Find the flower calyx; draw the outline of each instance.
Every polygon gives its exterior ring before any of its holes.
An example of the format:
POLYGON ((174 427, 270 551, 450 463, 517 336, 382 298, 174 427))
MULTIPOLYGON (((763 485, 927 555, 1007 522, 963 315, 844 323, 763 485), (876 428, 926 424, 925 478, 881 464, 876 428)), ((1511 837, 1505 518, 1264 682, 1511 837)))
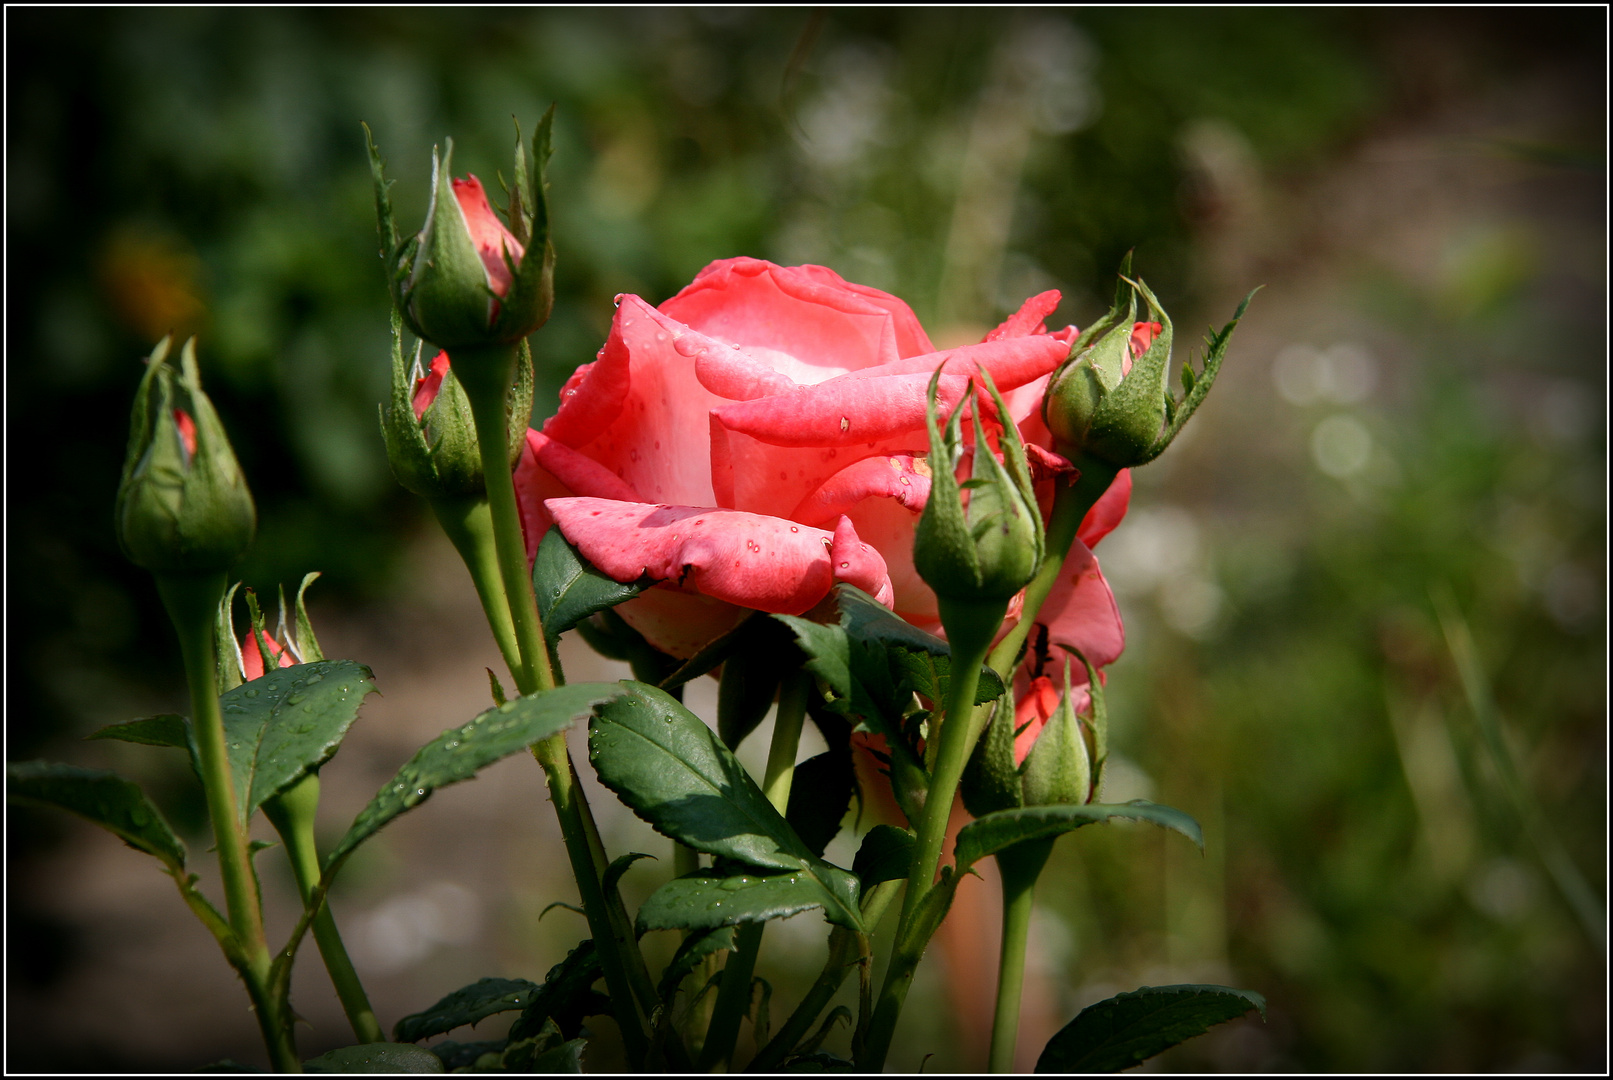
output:
MULTIPOLYGON (((393 312, 392 379, 389 401, 378 408, 390 468, 402 487, 428 499, 481 495, 486 489, 470 403, 446 352, 438 352, 428 367, 422 365, 423 344, 418 344, 411 364, 404 362, 401 317, 393 312)), ((507 397, 510 465, 512 469, 520 458, 531 413, 534 389, 534 371, 529 347, 524 340, 517 346, 515 379, 507 397)))
POLYGON ((552 309, 554 252, 549 233, 546 168, 550 156, 553 106, 540 122, 532 141, 530 161, 517 133, 513 181, 509 189, 508 226, 495 214, 477 177, 451 177, 452 139, 440 159, 434 147, 432 189, 425 224, 415 236, 399 240, 380 156, 366 129, 383 257, 394 306, 414 334, 448 352, 512 347, 546 322, 552 309))
POLYGON ((1044 556, 1045 531, 1034 493, 1030 469, 1018 430, 989 373, 982 367, 978 374, 992 397, 1000 425, 1001 461, 989 444, 978 389, 972 384, 966 399, 959 402, 943 429, 937 421, 937 392, 944 365, 933 374, 928 387, 926 416, 930 445, 931 489, 915 534, 914 568, 941 600, 1007 602, 1033 578, 1044 556), (970 478, 960 483, 955 475, 963 455, 961 426, 966 402, 973 417, 974 445, 970 478))
POLYGON ((251 544, 257 524, 254 503, 230 443, 208 395, 201 389, 193 337, 182 346, 177 367, 169 358, 171 339, 165 337, 151 353, 131 411, 130 438, 116 501, 115 529, 120 547, 132 562, 156 573, 200 574, 224 570, 237 561, 251 544))

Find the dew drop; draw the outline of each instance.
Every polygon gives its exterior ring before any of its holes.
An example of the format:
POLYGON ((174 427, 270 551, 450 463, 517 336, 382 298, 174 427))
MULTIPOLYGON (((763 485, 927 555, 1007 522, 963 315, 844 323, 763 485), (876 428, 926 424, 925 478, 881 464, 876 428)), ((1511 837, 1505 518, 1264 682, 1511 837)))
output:
POLYGON ((258 696, 258 691, 255 689, 248 689, 244 692, 244 696, 248 698, 254 698, 258 696))
POLYGON ((736 891, 745 887, 750 883, 750 878, 743 876, 726 878, 721 882, 720 887, 727 891, 736 891))
POLYGON ((312 684, 323 680, 324 675, 316 673, 309 676, 304 680, 306 684, 312 684))
MULTIPOLYGON (((498 706, 498 711, 502 713, 508 713, 514 710, 514 702, 508 701, 498 706)), ((504 727, 508 725, 500 725, 504 727)))
POLYGON ((304 699, 306 695, 299 693, 294 693, 286 699, 288 705, 296 705, 301 703, 304 699))

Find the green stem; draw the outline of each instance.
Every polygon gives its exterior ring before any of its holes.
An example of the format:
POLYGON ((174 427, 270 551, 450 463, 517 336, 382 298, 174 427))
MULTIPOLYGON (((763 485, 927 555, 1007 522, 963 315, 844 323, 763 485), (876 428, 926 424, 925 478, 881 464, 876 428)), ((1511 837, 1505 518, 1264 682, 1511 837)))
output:
MULTIPOLYGON (((1118 472, 1115 466, 1078 454, 1071 459, 1080 471, 1074 483, 1058 485, 1050 519, 1046 532, 1046 555, 1037 573, 1025 590, 1022 612, 1017 623, 990 653, 989 664, 1008 683, 1012 668, 1042 606, 1061 572, 1080 525, 1091 508, 1112 484, 1118 472)), ((984 722, 984 718, 976 718, 977 725, 984 722)))
POLYGON ((934 883, 946 829, 961 776, 978 732, 973 713, 980 669, 1008 606, 1006 601, 961 601, 942 598, 939 608, 951 648, 950 680, 935 765, 918 826, 913 867, 909 875, 892 958, 869 1029, 863 1057, 858 1060, 859 1070, 881 1072, 910 983, 924 950, 940 921, 935 911, 919 912, 934 883))
POLYGON ((272 959, 265 939, 256 878, 250 859, 247 831, 238 818, 233 776, 227 756, 223 719, 217 694, 214 627, 226 577, 222 572, 198 575, 156 574, 158 589, 180 642, 192 707, 192 725, 206 801, 215 836, 229 924, 239 950, 241 972, 276 1071, 301 1072, 290 1025, 284 1021, 279 1002, 266 992, 272 959))
POLYGON ((454 355, 455 371, 469 399, 476 428, 489 509, 491 514, 495 550, 522 662, 515 674, 522 695, 553 688, 555 682, 531 579, 509 461, 507 398, 513 382, 517 352, 512 348, 482 351, 463 349, 454 355))
MULTIPOLYGON (((852 967, 871 962, 867 938, 838 925, 830 932, 828 956, 818 978, 781 1028, 746 1068, 746 1072, 776 1072, 785 1059, 806 1036, 811 1027, 836 994, 852 967)), ((893 880, 880 883, 868 891, 861 906, 864 924, 872 929, 877 925, 901 884, 893 880)))
POLYGON ((999 979, 988 1069, 993 1073, 1012 1072, 1018 1029, 1028 932, 1033 906, 1035 884, 1052 850, 1052 840, 1022 843, 997 854, 1003 898, 1003 916, 999 979))
MULTIPOLYGON (((314 825, 320 790, 318 774, 310 773, 279 795, 264 802, 265 814, 281 836, 304 904, 311 903, 322 873, 314 836, 314 825)), ((311 927, 317 946, 354 1033, 360 1043, 387 1042, 344 944, 327 901, 322 899, 311 927)))
POLYGON ((491 512, 485 495, 436 498, 429 501, 436 518, 459 553, 470 574, 496 643, 510 673, 515 676, 521 666, 521 658, 498 560, 491 512))
POLYGON ((581 807, 582 789, 573 770, 563 731, 534 745, 533 753, 543 768, 585 912, 615 1016, 623 1038, 630 1065, 640 1070, 649 1044, 648 1030, 612 922, 581 807))
MULTIPOLYGON (((704 1072, 731 1058, 742 1018, 748 1010, 753 973, 766 922, 743 923, 737 930, 735 945, 725 966, 711 1023, 706 1036, 697 1068, 704 1072)), ((785 676, 782 681, 762 787, 770 802, 781 815, 786 813, 811 679, 810 675, 799 669, 785 676)))

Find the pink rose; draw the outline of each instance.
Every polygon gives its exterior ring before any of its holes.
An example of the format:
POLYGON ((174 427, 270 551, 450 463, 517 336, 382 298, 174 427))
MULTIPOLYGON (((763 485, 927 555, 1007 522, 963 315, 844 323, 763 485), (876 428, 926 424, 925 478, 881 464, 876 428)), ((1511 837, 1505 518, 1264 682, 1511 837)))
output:
MULTIPOLYGON (((799 615, 818 603, 836 580, 849 581, 879 598, 916 626, 939 630, 936 598, 912 567, 913 534, 930 487, 924 394, 933 370, 950 360, 939 385, 942 408, 948 412, 964 399, 977 364, 992 373, 1041 476, 1068 466, 1054 454, 1039 408, 1049 375, 1067 355, 1076 330, 1048 333, 1041 322, 1059 303, 1057 291, 1035 297, 980 344, 937 351, 905 302, 816 266, 782 267, 757 259, 738 258, 713 262, 685 289, 656 309, 632 294, 620 297, 611 332, 596 361, 578 369, 562 390, 560 410, 529 438, 515 476, 530 556, 552 523, 599 568, 620 582, 648 573, 662 582, 617 610, 655 646, 686 658, 753 609, 799 615)), ((1123 516, 1130 478, 1124 478, 1094 509, 1039 622, 1048 621, 1053 640, 1075 644, 1101 665, 1117 657, 1123 639, 1112 597, 1088 548, 1123 516)))

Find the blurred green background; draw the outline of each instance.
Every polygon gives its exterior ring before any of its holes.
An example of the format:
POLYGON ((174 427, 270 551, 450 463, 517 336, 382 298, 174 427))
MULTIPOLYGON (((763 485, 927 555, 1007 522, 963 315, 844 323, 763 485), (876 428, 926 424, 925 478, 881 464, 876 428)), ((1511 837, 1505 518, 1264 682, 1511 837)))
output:
MULTIPOLYGON (((1191 811, 1207 826, 1207 857, 1133 829, 1087 830, 1063 842, 1041 889, 1027 1027, 1048 1033, 1088 1002, 1142 982, 1221 981, 1264 992, 1271 1020, 1235 1024, 1158 1059, 1165 1070, 1605 1070, 1606 683, 1606 130, 1603 10, 728 10, 8 10, 7 755, 102 763, 76 737, 182 695, 176 647, 148 579, 118 556, 110 516, 140 357, 167 330, 199 334, 203 373, 259 501, 260 537, 240 574, 261 591, 317 567, 327 619, 384 622, 406 611, 428 515, 388 474, 374 411, 387 390, 387 315, 359 120, 375 131, 404 224, 424 214, 431 145, 452 134, 456 168, 494 183, 515 135, 557 102, 552 188, 558 261, 554 319, 535 339, 541 421, 565 377, 604 341, 615 293, 665 300, 710 260, 742 254, 823 265, 907 298, 937 341, 968 341, 1045 287, 1065 292, 1056 324, 1095 318, 1126 249, 1175 317, 1181 345, 1263 283, 1208 406, 1164 460, 1139 472, 1131 519, 1098 549, 1128 621, 1129 651, 1110 671, 1118 755, 1107 796, 1148 795, 1191 811)), ((103 850, 54 818, 10 811, 9 1064, 16 1069, 194 1068, 211 1043, 122 1041, 115 1023, 89 1037, 65 997, 96 969, 107 932, 57 906, 65 851, 103 850)), ((958 951, 929 965, 892 1066, 977 1069, 985 1059, 970 988, 991 985, 958 951)), ((201 821, 179 766, 148 776, 182 828, 201 821)), ((137 971, 100 970, 126 994, 179 994, 137 971)), ((197 933, 196 964, 224 967, 197 933)))

